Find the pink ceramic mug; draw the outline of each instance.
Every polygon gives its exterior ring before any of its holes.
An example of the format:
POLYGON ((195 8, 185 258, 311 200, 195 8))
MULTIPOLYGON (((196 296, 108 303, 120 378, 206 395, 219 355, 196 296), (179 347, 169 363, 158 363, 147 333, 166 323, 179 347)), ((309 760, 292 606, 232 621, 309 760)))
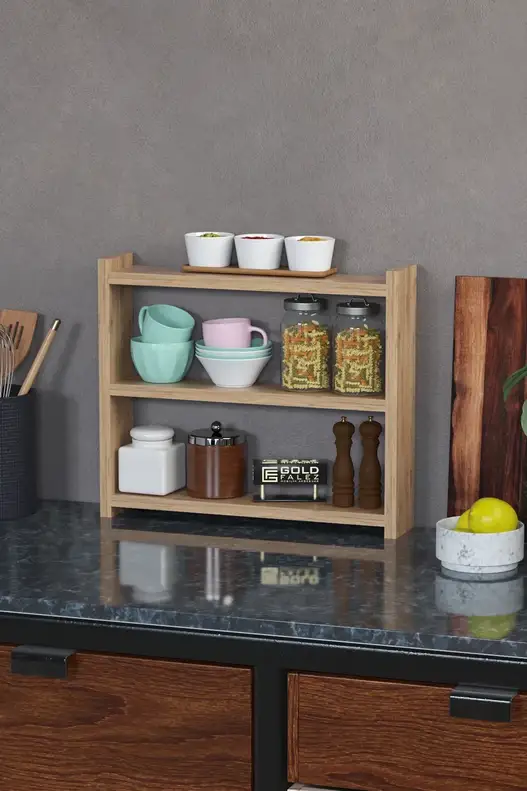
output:
POLYGON ((221 348, 247 348, 251 346, 251 334, 255 332, 262 335, 264 345, 268 344, 268 337, 264 330, 258 327, 252 326, 249 318, 224 318, 204 321, 202 326, 203 332, 203 339, 206 346, 211 346, 221 348))

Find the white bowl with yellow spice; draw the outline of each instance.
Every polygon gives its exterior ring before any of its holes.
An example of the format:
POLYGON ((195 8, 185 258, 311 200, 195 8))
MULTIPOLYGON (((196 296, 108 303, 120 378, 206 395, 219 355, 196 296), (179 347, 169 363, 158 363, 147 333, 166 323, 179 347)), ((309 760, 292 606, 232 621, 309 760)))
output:
POLYGON ((518 564, 524 557, 524 540, 525 528, 510 505, 496 498, 482 498, 460 517, 448 517, 437 522, 436 531, 436 555, 445 570, 451 573, 483 576, 508 574, 515 571, 518 564))
POLYGON ((304 235, 302 236, 290 236, 285 239, 285 243, 288 265, 290 271, 323 272, 331 269, 335 243, 335 239, 328 236, 314 236, 304 235))

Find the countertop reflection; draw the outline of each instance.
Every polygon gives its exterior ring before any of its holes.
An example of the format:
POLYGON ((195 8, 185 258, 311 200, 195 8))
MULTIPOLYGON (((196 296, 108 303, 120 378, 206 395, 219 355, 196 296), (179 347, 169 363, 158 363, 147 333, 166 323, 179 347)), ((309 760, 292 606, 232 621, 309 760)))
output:
POLYGON ((524 599, 524 568, 512 579, 490 582, 476 582, 450 579, 441 574, 434 552, 434 530, 416 529, 398 541, 382 543, 382 532, 374 528, 347 529, 335 525, 307 526, 286 522, 130 513, 112 520, 100 520, 97 505, 49 502, 33 518, 0 524, 0 612, 117 622, 133 627, 146 624, 167 629, 179 628, 339 642, 459 651, 465 653, 523 657, 527 656, 527 620, 524 599))

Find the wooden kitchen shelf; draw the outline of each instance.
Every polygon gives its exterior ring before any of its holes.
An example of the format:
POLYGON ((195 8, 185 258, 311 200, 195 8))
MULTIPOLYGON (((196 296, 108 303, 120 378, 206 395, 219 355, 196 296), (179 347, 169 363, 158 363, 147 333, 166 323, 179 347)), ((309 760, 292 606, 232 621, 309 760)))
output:
POLYGON ((162 497, 158 496, 116 493, 111 497, 112 507, 123 508, 221 515, 270 519, 281 519, 298 521, 366 526, 384 526, 383 509, 367 511, 359 508, 337 508, 327 503, 313 502, 253 502, 252 495, 228 500, 190 498, 185 489, 162 497))
POLYGON ((175 384, 148 384, 139 379, 134 379, 110 384, 109 391, 111 396, 120 397, 223 403, 337 410, 348 412, 363 411, 370 413, 382 413, 385 409, 385 396, 364 396, 354 397, 331 392, 294 392, 285 390, 277 385, 258 384, 248 388, 220 388, 207 382, 184 380, 175 384))
POLYGON ((191 289, 264 292, 271 293, 305 293, 329 295, 387 297, 387 285, 386 276, 346 275, 335 275, 328 278, 289 278, 267 276, 235 277, 223 274, 182 272, 175 269, 140 266, 133 266, 113 271, 108 276, 108 285, 179 288, 191 289))
POLYGON ((134 265, 133 253, 99 260, 99 325, 100 497, 102 518, 111 517, 120 509, 140 509, 224 515, 365 526, 383 526, 385 539, 395 539, 413 527, 414 461, 415 338, 416 330, 416 266, 390 270, 383 276, 336 275, 325 279, 269 277, 235 277, 212 273, 198 274, 134 265), (117 494, 117 451, 120 446, 127 443, 133 423, 133 398, 150 398, 212 403, 225 403, 339 410, 345 412, 385 413, 385 448, 384 511, 365 511, 358 508, 340 509, 323 503, 255 503, 250 496, 234 500, 194 500, 182 491, 163 498, 138 495, 117 494), (207 383, 186 381, 173 385, 151 385, 138 380, 130 357, 129 340, 133 333, 133 290, 130 286, 206 289, 288 294, 305 292, 326 295, 380 297, 386 298, 386 395, 377 397, 355 397, 326 392, 289 392, 270 385, 259 385, 243 390, 218 388, 207 383))

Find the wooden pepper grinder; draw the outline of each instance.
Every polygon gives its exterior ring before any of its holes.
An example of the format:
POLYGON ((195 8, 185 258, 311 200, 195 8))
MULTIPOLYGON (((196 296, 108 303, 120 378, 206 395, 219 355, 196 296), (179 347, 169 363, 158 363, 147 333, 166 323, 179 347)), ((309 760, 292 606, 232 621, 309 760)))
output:
POLYGON ((374 420, 373 416, 369 416, 368 420, 362 423, 359 429, 363 447, 363 456, 359 471, 359 507, 366 509, 376 509, 381 507, 382 501, 381 467, 376 453, 379 445, 379 437, 382 431, 382 425, 374 420))
POLYGON ((337 452, 333 468, 332 491, 332 502, 334 506, 341 507, 350 507, 354 505, 354 470, 352 461, 350 455, 353 435, 355 430, 354 425, 348 422, 346 417, 342 417, 340 421, 334 424, 333 430, 337 452))

